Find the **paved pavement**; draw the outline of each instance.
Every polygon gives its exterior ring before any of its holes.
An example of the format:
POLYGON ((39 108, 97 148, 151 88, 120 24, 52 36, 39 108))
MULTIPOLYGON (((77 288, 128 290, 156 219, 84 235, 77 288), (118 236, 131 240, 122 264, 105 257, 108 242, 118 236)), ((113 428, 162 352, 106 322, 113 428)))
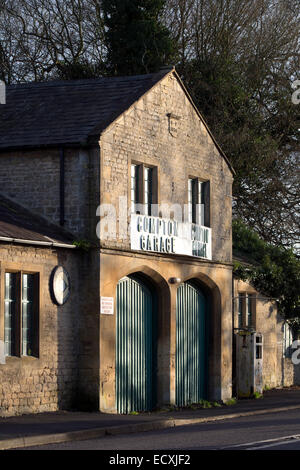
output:
MULTIPOLYGON (((160 455, 187 454, 191 455, 191 460, 199 459, 198 451, 210 451, 218 450, 224 455, 227 451, 262 450, 280 450, 287 445, 299 450, 300 442, 299 438, 300 428, 300 408, 287 411, 263 414, 189 425, 180 426, 159 430, 143 432, 136 434, 122 434, 92 439, 48 444, 23 448, 17 450, 94 450, 103 451, 102 457, 106 460, 117 453, 121 455, 160 455)), ((222 456, 216 455, 212 457, 218 459, 222 456)))
POLYGON ((164 411, 148 413, 141 413, 137 415, 119 415, 115 414, 60 411, 56 412, 5 418, 0 418, 0 450, 4 450, 25 447, 78 440, 92 439, 111 435, 124 434, 163 429, 190 424, 202 423, 235 418, 245 416, 252 416, 279 412, 296 409, 300 409, 300 386, 286 389, 265 392, 263 399, 241 400, 234 405, 208 409, 187 409, 179 411, 164 411))

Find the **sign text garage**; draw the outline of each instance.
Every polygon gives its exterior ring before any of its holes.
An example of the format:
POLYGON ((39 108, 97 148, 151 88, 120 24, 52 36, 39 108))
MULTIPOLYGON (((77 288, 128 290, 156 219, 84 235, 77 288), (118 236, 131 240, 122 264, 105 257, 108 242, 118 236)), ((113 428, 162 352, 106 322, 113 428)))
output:
POLYGON ((144 215, 132 214, 131 219, 131 249, 141 251, 157 252, 161 253, 186 255, 211 260, 211 229, 206 227, 195 224, 182 222, 144 215))

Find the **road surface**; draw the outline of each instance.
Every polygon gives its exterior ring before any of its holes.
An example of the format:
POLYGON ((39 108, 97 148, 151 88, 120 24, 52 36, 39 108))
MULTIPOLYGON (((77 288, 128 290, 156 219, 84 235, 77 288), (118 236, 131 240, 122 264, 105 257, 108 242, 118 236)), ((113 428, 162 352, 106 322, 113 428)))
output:
POLYGON ((91 440, 79 441, 26 448, 30 450, 112 450, 118 451, 126 450, 156 450, 161 451, 171 449, 176 451, 214 450, 300 450, 300 410, 282 412, 249 417, 244 417, 202 424, 184 426, 158 431, 107 437, 91 440))

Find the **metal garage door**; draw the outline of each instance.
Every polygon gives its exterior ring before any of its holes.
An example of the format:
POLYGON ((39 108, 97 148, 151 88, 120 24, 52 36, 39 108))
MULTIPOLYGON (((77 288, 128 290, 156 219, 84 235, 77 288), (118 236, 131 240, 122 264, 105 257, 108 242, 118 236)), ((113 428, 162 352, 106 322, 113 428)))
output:
POLYGON ((207 399, 207 384, 208 380, 207 375, 208 368, 207 335, 207 301, 201 290, 192 282, 187 282, 179 286, 177 293, 176 316, 176 404, 179 406, 185 406, 192 403, 199 403, 200 399, 207 399))
POLYGON ((150 411, 153 406, 153 399, 154 379, 153 375, 154 363, 154 352, 153 335, 155 327, 153 320, 153 294, 144 283, 137 279, 132 277, 126 277, 119 281, 117 288, 117 298, 116 353, 116 406, 119 413, 129 413, 133 411, 150 411))

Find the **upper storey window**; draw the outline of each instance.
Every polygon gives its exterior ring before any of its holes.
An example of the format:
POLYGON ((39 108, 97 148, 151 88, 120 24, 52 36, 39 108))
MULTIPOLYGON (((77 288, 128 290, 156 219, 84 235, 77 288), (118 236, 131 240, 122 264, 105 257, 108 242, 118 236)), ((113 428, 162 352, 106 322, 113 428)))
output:
POLYGON ((147 215, 153 215, 153 205, 157 203, 157 167, 150 167, 143 164, 131 164, 131 213, 137 213, 147 215))
POLYGON ((138 169, 138 165, 131 164, 131 212, 134 213, 136 212, 136 204, 137 206, 139 200, 138 187, 138 178, 139 174, 138 169))
POLYGON ((238 328, 243 328, 245 327, 249 329, 257 327, 255 324, 256 322, 255 318, 256 314, 256 295, 249 293, 238 293, 238 328))
POLYGON ((210 185, 209 181, 202 181, 197 178, 188 178, 188 221, 199 225, 209 227, 210 225, 210 185))

